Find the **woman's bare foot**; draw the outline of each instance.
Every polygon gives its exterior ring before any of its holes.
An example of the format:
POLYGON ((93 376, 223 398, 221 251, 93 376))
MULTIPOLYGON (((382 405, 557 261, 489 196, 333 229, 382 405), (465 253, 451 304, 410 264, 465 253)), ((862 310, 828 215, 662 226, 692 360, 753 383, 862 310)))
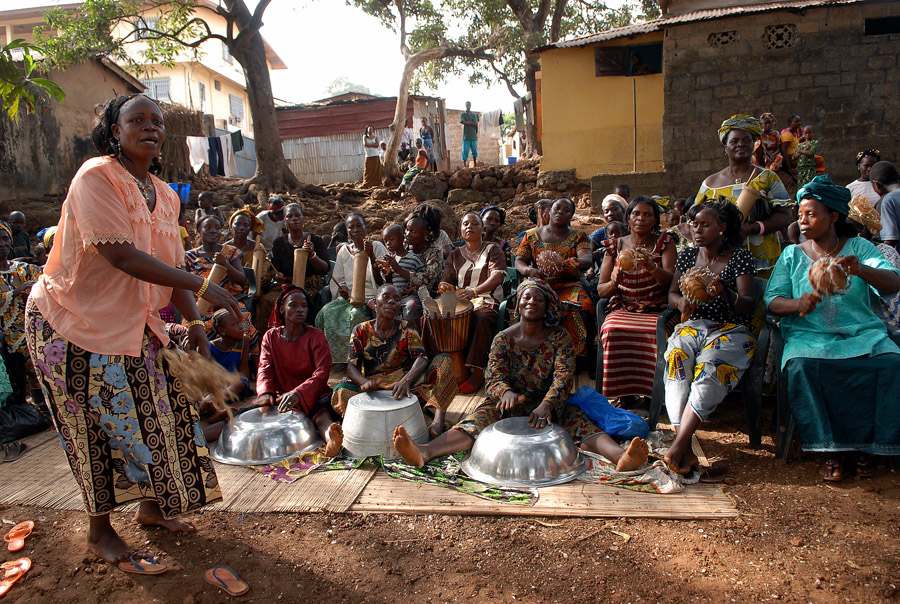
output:
POLYGON ((434 414, 434 418, 429 428, 429 433, 432 439, 434 439, 444 432, 444 411, 435 408, 434 414))
POLYGON ((169 519, 165 519, 158 504, 154 501, 148 501, 146 500, 141 502, 138 510, 135 515, 134 520, 139 524, 143 526, 157 526, 165 528, 172 532, 194 532, 196 529, 192 524, 178 518, 169 519))
POLYGON ((427 462, 421 450, 409 436, 402 424, 395 429, 393 439, 393 445, 406 464, 419 467, 424 466, 427 462))
POLYGON ((91 517, 90 528, 88 536, 88 547, 99 557, 112 564, 127 561, 134 551, 115 531, 109 523, 109 515, 100 517, 91 517))
POLYGON ((340 452, 342 447, 343 437, 343 433, 341 425, 335 422, 330 425, 330 426, 327 432, 326 439, 326 446, 324 454, 329 457, 336 457, 340 452))
POLYGON ((616 464, 616 471, 621 472, 636 470, 646 463, 649 453, 649 448, 645 440, 637 437, 635 437, 631 442, 616 464))

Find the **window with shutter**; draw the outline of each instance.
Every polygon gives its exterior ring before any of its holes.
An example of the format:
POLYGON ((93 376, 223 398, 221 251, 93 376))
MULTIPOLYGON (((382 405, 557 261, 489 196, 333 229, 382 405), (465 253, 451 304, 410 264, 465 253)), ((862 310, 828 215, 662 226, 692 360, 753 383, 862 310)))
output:
POLYGON ((145 94, 151 98, 158 100, 170 101, 170 78, 155 78, 153 79, 144 79, 140 80, 145 88, 145 94))
POLYGON ((242 98, 229 93, 230 115, 229 122, 234 125, 242 125, 244 114, 244 106, 242 98))

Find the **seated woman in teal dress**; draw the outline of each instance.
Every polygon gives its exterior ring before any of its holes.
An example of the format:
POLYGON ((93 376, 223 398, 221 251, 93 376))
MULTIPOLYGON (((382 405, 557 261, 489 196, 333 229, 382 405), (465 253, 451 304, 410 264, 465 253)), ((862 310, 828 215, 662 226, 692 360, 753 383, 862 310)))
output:
POLYGON ((871 309, 870 294, 873 290, 882 296, 889 296, 900 290, 900 272, 888 262, 873 244, 855 235, 855 230, 846 223, 851 194, 846 188, 835 185, 826 174, 815 178, 797 193, 800 201, 799 228, 807 241, 785 249, 774 269, 765 294, 765 302, 772 313, 782 317, 780 327, 785 339, 782 367, 799 436, 804 450, 826 453, 826 460, 821 468, 822 479, 833 482, 841 480, 845 473, 844 452, 856 452, 855 471, 861 477, 871 476, 875 470, 869 455, 900 455, 900 414, 896 411, 900 396, 900 349, 890 339, 884 325, 871 309), (846 293, 822 298, 813 292, 807 274, 814 261, 831 256, 850 278, 846 293))
POLYGON ((393 444, 406 463, 421 467, 434 458, 471 449, 477 436, 491 424, 508 417, 527 416, 533 428, 543 428, 554 421, 565 429, 584 450, 602 455, 614 463, 618 471, 630 471, 641 467, 648 459, 648 447, 644 439, 634 438, 626 449, 620 446, 577 407, 567 403, 572 393, 575 364, 574 344, 567 331, 559 325, 559 298, 549 284, 542 280, 528 278, 519 286, 517 310, 521 320, 496 336, 492 345, 485 374, 487 399, 459 423, 427 444, 416 444, 402 426, 395 429, 393 444))

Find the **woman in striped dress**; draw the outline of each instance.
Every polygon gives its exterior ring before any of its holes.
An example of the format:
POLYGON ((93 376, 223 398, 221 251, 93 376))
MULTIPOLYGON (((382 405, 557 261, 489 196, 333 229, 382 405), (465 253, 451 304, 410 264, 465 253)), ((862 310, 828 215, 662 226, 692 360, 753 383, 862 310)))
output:
POLYGON ((603 347, 603 394, 611 400, 627 396, 651 396, 657 355, 656 340, 657 316, 667 307, 667 294, 672 278, 676 256, 674 241, 668 232, 660 232, 660 208, 650 197, 641 196, 632 201, 627 208, 626 216, 632 233, 625 237, 609 239, 604 243, 606 248, 597 289, 600 297, 611 299, 607 307, 608 313, 599 333, 603 347), (627 271, 622 268, 619 256, 625 250, 634 250, 635 260, 633 268, 627 271))

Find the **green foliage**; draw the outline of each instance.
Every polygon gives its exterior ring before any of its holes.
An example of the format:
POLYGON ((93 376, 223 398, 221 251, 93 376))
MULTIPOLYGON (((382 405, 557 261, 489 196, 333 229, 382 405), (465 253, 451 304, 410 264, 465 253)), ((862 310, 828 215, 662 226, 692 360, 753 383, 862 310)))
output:
POLYGON ((85 0, 77 9, 52 8, 45 13, 46 25, 35 29, 36 37, 45 49, 52 65, 62 67, 105 55, 126 66, 139 75, 151 75, 155 64, 172 67, 185 51, 197 58, 202 55, 198 45, 213 36, 206 22, 193 15, 198 4, 196 0, 147 1, 133 0, 85 0), (152 17, 142 16, 154 13, 155 8, 158 12, 152 17))
POLYGON ((515 115, 512 111, 507 113, 502 113, 501 116, 502 117, 500 126, 501 134, 504 140, 508 136, 515 131, 516 127, 515 115))
POLYGON ((24 107, 27 112, 34 111, 36 104, 40 101, 51 96, 61 102, 66 96, 62 89, 54 82, 48 79, 34 76, 38 64, 31 52, 44 53, 43 49, 36 45, 30 44, 21 39, 16 39, 0 49, 0 109, 6 112, 11 121, 17 121, 20 107, 24 107), (17 61, 13 54, 16 49, 22 50, 21 68, 17 65, 17 61))
MULTIPOLYGON (((594 34, 601 31, 659 17, 659 9, 655 0, 637 0, 625 3, 619 8, 608 7, 604 2, 593 0, 400 0, 405 13, 409 49, 414 52, 442 44, 469 48, 486 47, 498 58, 491 64, 476 58, 454 57, 429 62, 418 69, 412 89, 435 88, 450 77, 466 76, 472 85, 496 83, 504 74, 512 87, 524 82, 528 51, 553 41, 594 34), (539 13, 540 6, 549 1, 549 10, 543 22, 527 28, 511 7, 525 7, 533 17, 539 13), (559 12, 558 29, 553 30, 553 14, 559 12), (448 32, 456 32, 455 38, 450 38, 448 32)), ((399 32, 399 13, 395 0, 346 0, 347 4, 358 8, 380 20, 383 26, 399 32)))
POLYGON ((330 97, 352 92, 368 94, 371 94, 370 89, 365 86, 351 82, 345 77, 341 76, 332 81, 328 86, 326 90, 327 95, 330 97))

